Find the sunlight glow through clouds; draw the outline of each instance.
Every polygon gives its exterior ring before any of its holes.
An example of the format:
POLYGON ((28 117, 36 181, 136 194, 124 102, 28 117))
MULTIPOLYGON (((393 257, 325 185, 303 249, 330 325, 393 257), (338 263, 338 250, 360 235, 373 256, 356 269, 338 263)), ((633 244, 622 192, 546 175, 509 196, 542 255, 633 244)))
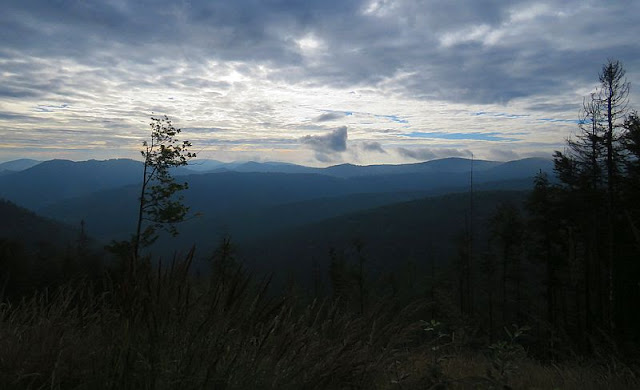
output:
MULTIPOLYGON (((15 103, 10 111, 44 117, 50 121, 48 133, 38 132, 39 139, 31 142, 15 139, 26 147, 34 147, 39 142, 54 145, 60 129, 85 129, 97 116, 112 121, 122 121, 139 130, 131 134, 126 126, 107 130, 122 143, 122 149, 129 149, 125 156, 133 156, 146 132, 145 106, 158 113, 169 112, 176 125, 195 128, 216 126, 224 130, 202 134, 182 134, 196 144, 205 144, 204 155, 211 151, 211 156, 215 158, 216 142, 227 145, 237 139, 244 140, 242 144, 222 147, 227 152, 264 153, 270 158, 276 159, 289 152, 286 139, 293 143, 302 136, 324 133, 344 124, 349 130, 349 142, 372 141, 392 145, 400 145, 408 128, 417 131, 453 128, 463 129, 475 135, 486 130, 493 134, 498 130, 507 132, 518 126, 511 121, 504 123, 496 122, 494 118, 475 118, 466 106, 442 102, 409 99, 373 90, 353 92, 326 86, 313 88, 275 82, 251 75, 269 72, 263 66, 259 69, 241 73, 230 63, 220 71, 210 66, 205 78, 229 84, 200 89, 174 89, 173 84, 181 81, 179 76, 189 72, 181 67, 151 82, 146 82, 133 89, 124 89, 117 83, 106 80, 101 81, 102 95, 90 100, 87 92, 79 99, 72 97, 68 99, 69 103, 43 103, 18 109, 15 103), (312 122, 323 109, 352 113, 320 125, 312 122), (269 148, 263 146, 271 140, 280 140, 269 148), (303 130, 302 123, 308 123, 314 130, 303 130), (209 99, 211 92, 219 94, 209 99)), ((70 149, 100 149, 108 143, 75 136, 66 146, 70 149)), ((442 136, 438 146, 448 146, 461 139, 481 141, 498 141, 502 138, 480 137, 450 138, 442 136)), ((75 76, 72 65, 65 69, 65 74, 71 79, 87 77, 85 68, 75 76)), ((360 163, 375 163, 381 156, 359 156, 360 163)), ((431 145, 427 136, 412 141, 414 145, 431 145)), ((304 163, 314 164, 313 155, 303 151, 304 163)), ((391 154, 382 160, 389 162, 398 161, 398 155, 391 154)), ((474 146, 480 156, 485 146, 478 142, 474 146)), ((26 129, 28 126, 14 124, 26 129)))
POLYGON ((300 49, 304 54, 313 54, 319 50, 324 46, 323 42, 318 39, 312 35, 308 34, 302 38, 296 41, 296 42, 300 49))
POLYGON ((640 77, 640 28, 632 15, 640 14, 640 5, 621 2, 570 1, 561 3, 525 1, 487 4, 470 0, 461 3, 372 0, 349 2, 327 0, 281 5, 240 1, 228 3, 195 0, 179 5, 169 2, 150 8, 133 1, 52 4, 46 1, 8 2, 0 18, 0 161, 23 157, 42 159, 63 156, 73 159, 94 152, 96 157, 139 157, 140 142, 148 136, 149 115, 168 115, 204 158, 279 160, 314 165, 324 165, 312 148, 300 141, 306 137, 326 137, 346 125, 346 150, 331 155, 332 162, 391 163, 414 161, 415 157, 472 151, 479 158, 537 155, 550 156, 575 129, 582 100, 597 84, 597 73, 607 58, 620 58, 632 84, 631 107, 638 107, 639 96, 633 87, 640 77), (433 137, 409 137, 405 134, 429 134, 433 137), (510 153, 494 152, 507 147, 510 153), (429 147, 440 152, 424 153, 429 147))

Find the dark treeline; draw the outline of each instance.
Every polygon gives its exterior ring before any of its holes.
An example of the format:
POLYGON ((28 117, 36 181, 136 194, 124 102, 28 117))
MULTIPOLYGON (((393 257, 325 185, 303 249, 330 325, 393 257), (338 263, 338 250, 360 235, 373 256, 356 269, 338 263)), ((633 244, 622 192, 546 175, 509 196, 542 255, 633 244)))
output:
MULTIPOLYGON (((384 296, 406 299, 428 297, 434 305, 429 318, 448 321, 473 330, 470 342, 480 345, 491 344, 504 337, 504 328, 526 326, 528 330, 525 338, 530 353, 543 360, 571 359, 577 355, 602 357, 614 355, 637 359, 640 335, 638 303, 640 299, 640 193, 640 119, 635 111, 628 109, 629 84, 624 78, 624 69, 618 61, 609 61, 599 73, 600 88, 585 100, 577 134, 568 140, 566 150, 554 154, 556 178, 541 172, 535 179, 531 193, 523 204, 504 202, 495 209, 491 217, 481 223, 473 222, 473 192, 469 196, 468 215, 457 241, 458 254, 448 261, 429 259, 394 259, 395 270, 379 273, 371 270, 365 251, 366 240, 355 240, 351 246, 330 250, 328 271, 329 293, 356 311, 365 312, 368 304, 384 296)), ((308 290, 317 294, 324 281, 317 258, 310 267, 311 285, 308 290)))
POLYGON ((566 151, 554 153, 556 179, 541 173, 535 178, 533 190, 524 205, 502 204, 484 228, 491 230, 488 242, 472 242, 473 230, 467 227, 460 241, 460 252, 450 278, 456 281, 459 312, 476 322, 482 335, 492 341, 504 326, 515 323, 533 326, 532 333, 540 357, 553 358, 561 356, 620 353, 636 354, 640 335, 638 303, 640 298, 640 215, 637 201, 640 197, 640 120, 637 113, 628 108, 629 83, 625 79, 623 66, 618 61, 609 61, 599 73, 600 87, 583 103, 583 114, 577 135, 568 140, 566 151))
POLYGON ((534 190, 532 206, 535 215, 548 221, 546 226, 540 226, 536 236, 543 245, 541 253, 548 267, 549 321, 555 325, 562 325, 580 337, 585 349, 593 348, 589 341, 600 332, 619 340, 622 346, 631 341, 637 344, 639 313, 636 306, 640 300, 640 216, 638 212, 640 155, 640 123, 637 113, 628 109, 629 84, 624 77, 625 72, 620 62, 612 61, 604 66, 599 74, 600 88, 584 102, 583 118, 578 135, 568 141, 567 151, 555 153, 555 169, 561 184, 550 187, 544 177, 539 177, 534 190), (570 324, 567 316, 574 316, 570 324))
POLYGON ((55 221, 43 218, 24 208, 0 199, 0 215, 3 219, 0 229, 0 295, 13 300, 30 294, 35 291, 62 285, 75 278, 100 278, 103 270, 104 251, 100 249, 98 243, 87 235, 84 222, 77 228, 65 225, 55 221))

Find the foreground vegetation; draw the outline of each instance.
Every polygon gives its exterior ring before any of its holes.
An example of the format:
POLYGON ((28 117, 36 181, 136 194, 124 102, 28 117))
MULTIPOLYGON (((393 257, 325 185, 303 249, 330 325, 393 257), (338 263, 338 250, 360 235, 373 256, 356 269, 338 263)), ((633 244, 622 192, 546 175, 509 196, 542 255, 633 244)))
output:
POLYGON ((193 252, 181 259, 153 268, 148 265, 93 281, 81 279, 12 303, 5 300, 0 309, 0 387, 5 389, 44 388, 58 389, 169 388, 193 389, 304 388, 419 389, 430 388, 580 388, 639 388, 640 382, 638 367, 624 364, 614 357, 563 362, 541 362, 529 354, 525 344, 526 328, 508 330, 502 339, 490 345, 474 345, 474 328, 460 317, 446 310, 447 292, 438 291, 436 300, 413 300, 409 302, 379 296, 363 314, 347 302, 330 298, 313 300, 294 293, 274 294, 269 292, 268 281, 255 282, 223 254, 215 260, 218 271, 210 278, 190 277, 189 268, 193 252))

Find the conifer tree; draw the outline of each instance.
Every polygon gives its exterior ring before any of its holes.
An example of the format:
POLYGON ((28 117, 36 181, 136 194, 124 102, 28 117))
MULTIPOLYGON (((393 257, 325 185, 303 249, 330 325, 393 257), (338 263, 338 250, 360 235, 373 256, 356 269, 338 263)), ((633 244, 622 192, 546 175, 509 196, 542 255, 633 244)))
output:
POLYGON ((510 203, 504 203, 499 205, 492 217, 490 222, 492 231, 491 232, 492 236, 499 247, 499 256, 501 260, 502 276, 502 299, 503 321, 505 325, 507 324, 509 301, 511 300, 508 287, 510 279, 515 282, 515 297, 517 317, 520 317, 520 307, 522 295, 521 283, 522 281, 521 252, 523 240, 524 228, 522 219, 519 211, 516 206, 510 203))
POLYGON ((625 176, 623 184, 623 203, 624 213, 637 245, 640 250, 640 207, 637 200, 640 199, 640 118, 637 112, 632 112, 625 121, 624 126, 626 131, 623 140, 627 156, 625 167, 625 176))
POLYGON ((604 140, 607 155, 606 159, 607 175, 607 273, 608 307, 608 319, 610 329, 615 328, 614 313, 614 297, 615 293, 614 268, 614 233, 616 211, 615 207, 617 183, 621 162, 619 156, 619 134, 622 127, 622 121, 627 111, 628 97, 630 85, 624 77, 626 72, 620 62, 610 60, 603 67, 599 77, 601 83, 600 98, 603 107, 606 123, 606 128, 604 140))

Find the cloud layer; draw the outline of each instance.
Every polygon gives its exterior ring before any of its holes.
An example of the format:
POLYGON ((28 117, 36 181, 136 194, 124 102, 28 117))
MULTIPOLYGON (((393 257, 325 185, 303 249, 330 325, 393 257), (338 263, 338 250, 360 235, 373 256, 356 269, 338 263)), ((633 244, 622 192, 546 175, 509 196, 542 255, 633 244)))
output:
MULTIPOLYGON (((312 164, 316 158, 348 159, 357 154, 320 147, 323 138, 309 134, 328 133, 338 126, 347 126, 360 162, 399 162, 417 157, 431 158, 429 153, 383 153, 387 150, 473 150, 479 157, 544 155, 559 147, 574 128, 582 100, 597 84, 597 73, 608 57, 622 60, 632 85, 640 81, 639 2, 462 0, 457 2, 403 0, 323 0, 266 2, 250 0, 228 2, 201 0, 181 1, 7 1, 0 16, 0 161, 27 155, 34 157, 135 156, 135 150, 146 134, 145 124, 151 112, 169 115, 177 125, 199 131, 182 133, 204 149, 200 156, 237 160, 256 156, 312 164), (494 152, 508 147, 509 154, 494 152), (504 148, 495 145, 508 142, 504 148)), ((638 94, 633 92, 631 105, 638 107, 638 94)))
POLYGON ((317 159, 324 162, 333 161, 336 154, 343 152, 347 150, 347 142, 348 134, 346 126, 342 126, 327 134, 317 135, 307 135, 301 138, 302 143, 308 146, 316 152, 317 159))

